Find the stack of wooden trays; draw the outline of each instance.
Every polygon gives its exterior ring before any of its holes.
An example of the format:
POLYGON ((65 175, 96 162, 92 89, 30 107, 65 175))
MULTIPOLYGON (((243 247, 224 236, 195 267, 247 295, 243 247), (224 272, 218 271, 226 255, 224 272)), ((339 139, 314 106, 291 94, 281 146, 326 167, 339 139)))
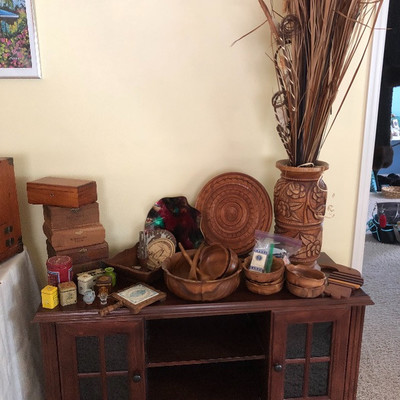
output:
POLYGON ((46 177, 41 179, 27 183, 28 203, 33 204, 42 204, 44 218, 43 231, 46 237, 47 252, 49 257, 65 255, 72 257, 74 273, 85 271, 99 267, 102 261, 109 257, 108 244, 105 239, 105 229, 100 222, 99 211, 99 205, 97 201, 97 186, 95 181, 77 179, 46 177))

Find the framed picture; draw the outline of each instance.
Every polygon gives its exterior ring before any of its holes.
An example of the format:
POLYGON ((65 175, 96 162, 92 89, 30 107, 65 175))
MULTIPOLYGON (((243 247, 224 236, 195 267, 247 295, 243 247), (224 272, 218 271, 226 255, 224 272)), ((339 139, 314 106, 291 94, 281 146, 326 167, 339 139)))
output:
POLYGON ((166 294, 150 286, 143 283, 138 283, 133 286, 129 287, 111 295, 128 308, 135 314, 139 312, 142 308, 157 301, 162 301, 166 299, 166 294))
POLYGON ((32 0, 0 0, 0 78, 40 78, 40 70, 38 46, 36 31, 35 27, 32 0))

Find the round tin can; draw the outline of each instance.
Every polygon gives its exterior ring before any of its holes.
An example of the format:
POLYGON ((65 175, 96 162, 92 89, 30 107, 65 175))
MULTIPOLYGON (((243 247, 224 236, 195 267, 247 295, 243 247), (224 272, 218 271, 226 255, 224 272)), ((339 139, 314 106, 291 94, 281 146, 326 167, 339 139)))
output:
POLYGON ((72 258, 68 256, 54 256, 49 258, 46 263, 47 269, 48 283, 51 285, 57 286, 59 283, 71 281, 73 276, 72 263, 72 258))

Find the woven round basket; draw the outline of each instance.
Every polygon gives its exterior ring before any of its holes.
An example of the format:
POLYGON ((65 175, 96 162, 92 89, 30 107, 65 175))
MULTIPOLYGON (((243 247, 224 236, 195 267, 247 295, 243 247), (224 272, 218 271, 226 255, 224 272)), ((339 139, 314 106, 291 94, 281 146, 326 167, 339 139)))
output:
POLYGON ((383 186, 381 189, 382 196, 386 197, 387 198, 400 198, 400 186, 383 186))

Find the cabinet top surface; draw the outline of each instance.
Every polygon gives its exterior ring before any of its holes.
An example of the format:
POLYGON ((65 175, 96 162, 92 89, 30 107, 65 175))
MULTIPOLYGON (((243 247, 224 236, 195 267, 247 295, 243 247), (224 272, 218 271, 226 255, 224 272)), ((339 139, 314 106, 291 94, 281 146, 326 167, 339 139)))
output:
MULTIPOLYGON (((115 310, 102 318, 98 313, 104 307, 100 305, 98 297, 92 305, 87 305, 82 301, 82 296, 78 294, 78 300, 76 304, 63 307, 59 305, 53 309, 45 309, 40 307, 33 322, 45 323, 90 320, 105 320, 113 318, 124 319, 138 318, 157 319, 213 315, 237 314, 273 311, 291 311, 329 309, 340 307, 365 306, 374 304, 369 296, 360 289, 356 290, 349 299, 334 299, 330 297, 322 297, 307 299, 297 297, 288 292, 285 288, 277 294, 265 296, 252 293, 247 290, 243 282, 233 294, 221 300, 214 302, 190 302, 177 297, 167 289, 164 283, 160 281, 152 285, 167 294, 166 299, 161 302, 154 303, 142 309, 139 314, 134 315, 125 307, 115 310)), ((107 305, 113 304, 115 302, 112 298, 107 305)))

